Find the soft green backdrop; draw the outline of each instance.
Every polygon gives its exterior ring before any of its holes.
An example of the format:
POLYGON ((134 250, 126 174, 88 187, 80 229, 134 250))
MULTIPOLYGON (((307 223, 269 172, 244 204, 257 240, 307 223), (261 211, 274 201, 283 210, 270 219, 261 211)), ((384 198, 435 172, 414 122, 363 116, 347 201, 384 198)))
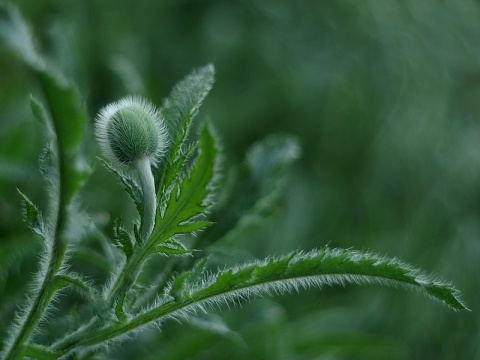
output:
MULTIPOLYGON (((165 359, 245 359, 480 359, 480 280, 480 3, 472 0, 446 1, 432 0, 320 1, 252 0, 210 1, 18 0, 18 6, 33 28, 39 48, 76 82, 91 116, 85 148, 95 171, 82 194, 84 207, 100 222, 107 222, 124 207, 133 214, 132 204, 94 158, 97 153, 90 127, 98 108, 127 94, 143 94, 158 104, 176 82, 193 69, 210 62, 216 65, 217 81, 200 114, 211 118, 223 140, 227 168, 242 161, 250 144, 270 133, 285 132, 297 135, 303 147, 302 159, 291 170, 283 204, 273 216, 245 227, 243 239, 235 239, 235 246, 256 256, 329 245, 361 249, 397 257, 453 281, 473 311, 456 313, 417 294, 393 289, 347 287, 309 291, 256 301, 222 313, 235 336, 218 335, 203 329, 201 321, 181 324, 167 323, 162 332, 153 331, 111 353, 113 358, 147 358, 153 349, 161 351, 165 359)), ((46 138, 28 108, 30 93, 36 91, 15 55, 0 44, 0 298, 9 300, 26 291, 25 283, 36 269, 35 241, 22 223, 18 187, 44 208, 48 195, 36 165, 46 138)), ((0 339, 17 303, 0 309, 0 339)))

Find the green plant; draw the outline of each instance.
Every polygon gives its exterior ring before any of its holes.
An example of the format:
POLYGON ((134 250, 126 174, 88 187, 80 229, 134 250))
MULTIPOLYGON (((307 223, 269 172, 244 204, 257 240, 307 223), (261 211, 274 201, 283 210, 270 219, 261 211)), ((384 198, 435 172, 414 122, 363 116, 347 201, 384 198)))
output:
POLYGON ((115 220, 111 245, 116 248, 114 256, 104 258, 113 274, 106 284, 95 283, 70 269, 76 251, 68 221, 84 215, 75 196, 88 175, 88 169, 84 167, 80 148, 86 123, 86 112, 73 85, 53 71, 33 47, 30 33, 18 14, 8 9, 0 9, 0 31, 38 81, 41 91, 40 96, 31 98, 32 113, 51 133, 52 143, 47 145, 41 157, 41 171, 49 185, 51 210, 46 217, 25 194, 19 192, 24 205, 26 223, 43 242, 40 267, 26 305, 16 318, 9 332, 10 338, 5 341, 2 355, 7 359, 26 357, 48 359, 74 356, 85 357, 112 342, 119 342, 130 334, 172 318, 188 318, 198 309, 208 310, 216 305, 235 304, 243 299, 275 292, 280 293, 307 287, 349 283, 403 286, 416 289, 443 302, 454 309, 466 309, 454 288, 399 261, 349 249, 333 249, 326 247, 308 252, 295 251, 286 255, 243 263, 217 270, 210 265, 208 255, 212 245, 238 230, 243 220, 254 213, 266 212, 282 190, 285 170, 299 155, 296 139, 286 136, 273 136, 255 145, 247 156, 246 169, 261 183, 263 196, 231 221, 214 224, 208 218, 209 212, 229 213, 229 202, 219 203, 218 195, 220 183, 219 144, 209 122, 201 123, 198 139, 192 134, 193 121, 214 82, 214 68, 210 65, 193 72, 177 85, 159 110, 141 98, 129 98, 105 107, 97 118, 96 133, 105 156, 104 165, 115 174, 136 206, 138 217, 131 232, 122 219, 115 220), (68 288, 72 289, 85 299, 90 310, 78 319, 77 328, 48 343, 38 343, 31 340, 35 331, 41 331, 41 322, 52 308, 52 302, 68 288), (157 271, 161 281, 142 283, 141 274, 158 256, 163 256, 157 271), (217 236, 207 239, 194 235, 207 229, 218 229, 217 236), (136 168, 140 182, 127 170, 128 166, 136 168))

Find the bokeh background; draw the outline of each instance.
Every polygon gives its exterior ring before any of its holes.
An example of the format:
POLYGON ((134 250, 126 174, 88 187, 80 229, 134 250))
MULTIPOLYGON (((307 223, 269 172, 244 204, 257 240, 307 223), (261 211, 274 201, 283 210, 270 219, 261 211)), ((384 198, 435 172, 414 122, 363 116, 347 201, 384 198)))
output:
MULTIPOLYGON (((127 94, 142 94, 159 104, 174 84, 194 68, 213 62, 217 71, 217 81, 202 110, 201 117, 209 116, 222 139, 227 170, 242 162, 250 145, 270 133, 295 134, 302 145, 302 157, 290 170, 283 200, 273 215, 248 225, 233 246, 255 257, 323 246, 350 247, 394 256, 454 282, 472 312, 456 312, 409 291, 364 287, 312 289, 298 294, 266 298, 224 311, 215 332, 199 318, 189 323, 166 323, 161 331, 150 331, 110 353, 111 358, 138 358, 193 359, 480 359, 480 270, 480 3, 476 1, 404 0, 324 1, 250 0, 208 1, 18 0, 17 5, 33 29, 38 47, 64 72, 76 82, 89 113, 88 137, 92 138, 91 124, 98 108, 127 94)), ((5 301, 22 295, 36 267, 38 246, 21 221, 20 199, 15 190, 20 188, 43 208, 49 199, 36 164, 47 137, 30 112, 29 95, 37 91, 18 58, 0 43, 0 298, 5 301)), ((84 208, 98 218, 132 206, 108 173, 97 164, 83 192, 84 208)), ((0 336, 4 336, 16 302, 0 309, 0 336)), ((98 153, 92 140, 85 141, 85 152, 92 166, 98 153)))

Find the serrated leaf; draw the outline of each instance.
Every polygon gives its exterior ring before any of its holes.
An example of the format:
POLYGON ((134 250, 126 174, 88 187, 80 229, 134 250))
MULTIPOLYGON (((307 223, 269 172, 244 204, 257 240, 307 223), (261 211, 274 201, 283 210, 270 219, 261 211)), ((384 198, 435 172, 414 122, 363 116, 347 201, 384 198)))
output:
POLYGON ((29 198, 18 189, 17 190, 22 198, 24 220, 29 227, 33 231, 44 238, 46 238, 44 221, 41 213, 39 209, 31 202, 29 198))
POLYGON ((195 264, 193 268, 178 275, 174 280, 169 291, 170 295, 174 297, 178 301, 183 300, 187 296, 188 296, 192 289, 192 285, 201 278, 204 272, 205 265, 208 259, 209 258, 204 258, 195 264))
POLYGON ((214 77, 215 71, 213 65, 210 64, 193 72, 187 76, 174 87, 170 95, 165 99, 161 109, 166 121, 168 129, 172 139, 172 150, 176 155, 186 139, 191 128, 191 124, 193 119, 197 114, 206 96, 212 88, 214 81, 214 77))
POLYGON ((158 184, 156 184, 158 194, 161 195, 161 198, 168 198, 171 192, 173 183, 185 169, 190 158, 197 148, 198 146, 198 142, 195 142, 181 150, 175 159, 163 164, 163 166, 157 167, 152 168, 155 178, 158 179, 158 184))
POLYGON ((186 162, 196 145, 187 145, 188 135, 191 130, 193 120, 197 114, 202 103, 213 86, 215 71, 213 65, 209 65, 194 71, 177 84, 169 95, 164 101, 161 111, 165 118, 171 142, 163 162, 156 171, 162 176, 157 176, 157 188, 160 193, 170 189, 172 182, 183 169, 186 162))
POLYGON ((194 233, 195 231, 199 231, 207 227, 212 226, 213 222, 207 220, 203 221, 196 220, 192 222, 189 222, 181 223, 180 226, 177 231, 176 234, 183 234, 194 233))
POLYGON ((133 253, 133 242, 132 238, 126 229, 121 226, 121 219, 119 218, 115 220, 114 229, 114 237, 115 245, 124 252, 127 259, 129 259, 133 253))
POLYGON ((191 255, 192 251, 192 250, 188 249, 185 245, 180 242, 172 238, 167 240, 156 246, 155 247, 154 251, 157 253, 163 254, 168 256, 172 256, 191 255))
POLYGON ((136 181, 128 175, 124 174, 109 164, 109 163, 102 159, 100 159, 107 169, 109 170, 119 177, 120 180, 124 189, 133 201, 141 218, 143 215, 143 209, 142 200, 143 202, 142 190, 136 181))
MULTIPOLYGON (((135 328, 200 309, 226 304, 236 304, 238 300, 273 293, 282 293, 303 288, 320 287, 327 285, 344 285, 348 283, 361 284, 374 284, 386 286, 401 286, 416 289, 456 310, 467 309, 459 297, 459 293, 451 286, 421 272, 411 266, 394 259, 348 249, 330 249, 326 247, 320 250, 314 250, 307 253, 301 252, 294 252, 282 257, 271 258, 211 273, 205 274, 204 263, 192 270, 182 273, 173 281, 170 293, 175 300, 165 301, 159 305, 138 315, 123 326, 101 329, 103 341, 110 336, 117 336, 131 332, 135 323, 135 328)), ((95 338, 87 338, 85 344, 96 345, 95 338)))
POLYGON ((185 291, 185 281, 189 274, 185 272, 176 277, 172 284, 169 292, 172 297, 177 301, 181 301, 184 299, 185 291))
POLYGON ((198 221, 199 216, 205 214, 211 204, 210 196, 212 192, 212 188, 211 183, 216 173, 217 163, 216 159, 218 152, 213 135, 211 134, 208 123, 204 125, 200 136, 199 145, 199 153, 190 172, 178 183, 174 187, 168 200, 163 216, 158 211, 155 227, 151 237, 151 241, 158 244, 168 239, 177 234, 187 233, 201 229, 211 223, 202 220, 198 221))
POLYGON ((458 310, 462 310, 467 309, 463 303, 458 298, 458 291, 454 288, 436 284, 432 283, 425 286, 425 289, 428 294, 433 297, 448 304, 452 307, 458 310))

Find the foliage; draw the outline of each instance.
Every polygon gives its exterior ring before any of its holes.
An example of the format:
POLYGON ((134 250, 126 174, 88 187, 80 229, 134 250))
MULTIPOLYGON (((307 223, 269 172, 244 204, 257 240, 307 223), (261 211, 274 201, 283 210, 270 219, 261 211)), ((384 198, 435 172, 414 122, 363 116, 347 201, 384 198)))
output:
POLYGON ((89 172, 82 158, 87 155, 81 143, 88 125, 81 97, 72 82, 61 77, 36 50, 27 26, 14 10, 1 8, 0 30, 39 85, 30 101, 33 114, 47 131, 50 138, 41 156, 41 171, 49 187, 48 211, 44 211, 24 194, 30 192, 22 188, 20 192, 26 222, 43 244, 39 270, 33 282, 29 298, 9 329, 9 338, 3 344, 3 354, 7 358, 27 357, 45 359, 78 357, 85 358, 106 352, 109 344, 127 344, 131 334, 141 335, 151 326, 168 327, 167 318, 192 319, 192 323, 203 323, 210 332, 217 332, 238 342, 238 334, 209 316, 202 320, 200 313, 208 313, 224 305, 237 305, 252 297, 286 293, 304 288, 352 283, 403 286, 417 290, 446 304, 453 309, 466 309, 455 289, 450 285, 399 261, 362 251, 325 247, 307 252, 293 251, 283 256, 237 261, 245 255, 230 245, 246 236, 253 221, 260 223, 278 209, 278 204, 285 192, 289 170, 299 155, 299 145, 295 136, 277 135, 256 143, 248 153, 244 166, 232 171, 231 178, 221 182, 220 149, 212 123, 204 121, 196 125, 194 119, 214 82, 214 67, 210 65, 194 71, 176 86, 164 102, 161 110, 167 121, 171 143, 169 148, 154 170, 157 201, 154 231, 146 240, 141 237, 140 230, 145 220, 143 190, 135 177, 110 163, 104 162, 133 201, 137 211, 130 224, 127 216, 117 218, 111 225, 113 237, 101 232, 79 200, 85 192, 79 192, 89 172), (93 280, 74 269, 82 248, 99 250, 104 268, 93 280), (68 300, 56 311, 53 305, 62 293, 68 300), (250 177, 245 182, 250 193, 238 193, 239 188, 244 189, 245 173, 250 177), (82 239, 84 233, 93 234, 97 241, 82 239), (68 297, 67 288, 82 296, 68 297), (71 226, 82 218, 80 230, 71 226), (197 125, 199 129, 197 138, 193 130, 197 125))

